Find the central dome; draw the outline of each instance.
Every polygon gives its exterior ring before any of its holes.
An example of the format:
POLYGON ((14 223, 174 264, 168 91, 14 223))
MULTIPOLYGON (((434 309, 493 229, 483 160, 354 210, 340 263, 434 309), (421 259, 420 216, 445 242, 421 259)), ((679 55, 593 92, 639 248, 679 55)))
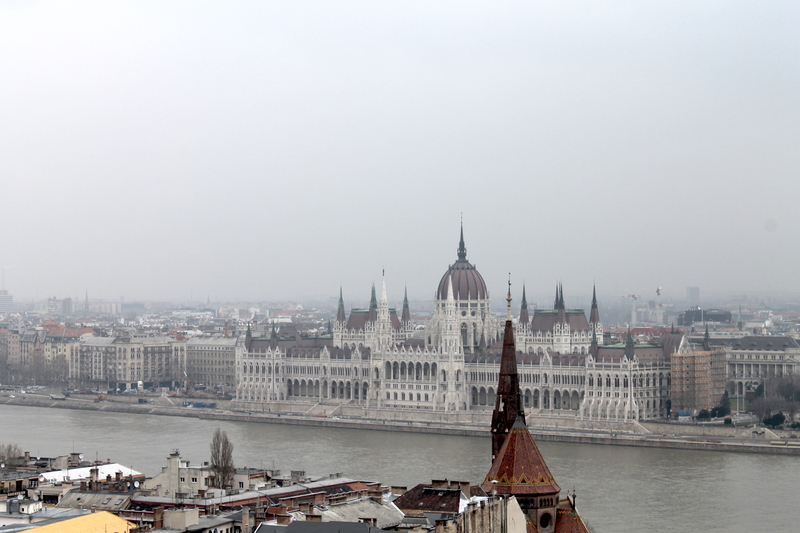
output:
POLYGON ((452 277, 452 283, 455 300, 479 300, 488 298, 488 292, 483 278, 477 270, 466 258, 466 249, 464 244, 463 231, 462 226, 460 241, 458 251, 458 260, 452 265, 448 269, 444 274, 439 284, 437 292, 437 299, 442 300, 446 300, 448 296, 448 290, 449 278, 452 277))

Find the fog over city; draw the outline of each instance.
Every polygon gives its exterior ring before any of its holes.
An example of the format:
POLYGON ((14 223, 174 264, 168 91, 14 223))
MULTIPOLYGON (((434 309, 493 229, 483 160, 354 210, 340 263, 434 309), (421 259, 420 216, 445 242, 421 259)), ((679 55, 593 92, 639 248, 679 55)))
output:
POLYGON ((519 2, 33 2, 11 1, 0 4, 0 120, 2 193, 0 263, 15 301, 50 297, 181 300, 328 299, 343 289, 346 301, 364 301, 385 268, 390 299, 432 299, 441 275, 456 258, 461 214, 468 256, 485 278, 495 302, 500 303, 511 271, 517 301, 523 280, 532 299, 551 305, 555 284, 562 280, 566 297, 587 300, 596 281, 599 296, 652 295, 660 285, 666 298, 684 298, 687 286, 699 286, 705 294, 798 293, 800 254, 800 5, 796 2, 519 2))

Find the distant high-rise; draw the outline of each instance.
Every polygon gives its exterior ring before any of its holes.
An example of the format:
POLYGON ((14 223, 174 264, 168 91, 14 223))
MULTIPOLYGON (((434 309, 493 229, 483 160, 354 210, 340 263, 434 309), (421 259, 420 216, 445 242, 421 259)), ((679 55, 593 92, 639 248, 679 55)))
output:
POLYGON ((13 312, 13 296, 6 290, 0 290, 0 313, 9 313, 13 312))
POLYGON ((686 287, 686 294, 687 302, 689 307, 700 307, 700 287, 686 287))

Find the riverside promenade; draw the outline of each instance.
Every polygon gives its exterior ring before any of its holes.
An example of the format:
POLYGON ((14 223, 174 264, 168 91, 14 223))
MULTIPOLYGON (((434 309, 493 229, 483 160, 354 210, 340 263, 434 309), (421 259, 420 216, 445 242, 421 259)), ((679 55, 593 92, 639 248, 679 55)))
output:
MULTIPOLYGON (((570 427, 571 418, 543 417, 531 415, 528 419, 530 431, 536 440, 544 441, 607 445, 785 455, 800 455, 800 446, 779 444, 775 442, 800 442, 789 435, 780 435, 768 430, 758 429, 659 423, 645 423, 633 425, 638 431, 622 431, 607 428, 602 422, 591 423, 588 427, 570 427)), ((231 401, 217 409, 185 407, 168 402, 138 403, 136 396, 97 402, 89 398, 51 399, 48 394, 0 395, 0 404, 59 409, 89 410, 133 414, 144 414, 204 419, 321 427, 483 437, 489 437, 489 426, 474 424, 352 418, 333 416, 309 416, 283 413, 239 411, 231 401)))

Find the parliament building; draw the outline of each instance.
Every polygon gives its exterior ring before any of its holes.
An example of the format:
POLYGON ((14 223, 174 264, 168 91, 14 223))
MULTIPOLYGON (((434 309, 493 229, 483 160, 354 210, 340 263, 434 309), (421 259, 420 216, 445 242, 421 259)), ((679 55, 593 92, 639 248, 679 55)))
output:
MULTIPOLYGON (((389 306, 385 276, 381 282, 379 297, 373 285, 369 308, 346 311, 341 291, 331 336, 306 337, 289 327, 275 328, 265 337, 253 337, 249 330, 236 364, 237 401, 250 410, 328 414, 362 411, 364 417, 397 418, 412 412, 460 413, 490 412, 495 403, 502 351, 502 329, 499 319, 491 313, 490 295, 483 277, 468 259, 462 228, 455 262, 446 269, 436 288, 433 317, 420 330, 412 324, 406 295, 401 312, 389 306)), ((557 286, 553 309, 536 309, 530 315, 524 288, 516 328, 516 349, 521 399, 529 415, 569 415, 586 419, 645 420, 669 416, 670 355, 680 349, 683 335, 665 335, 655 343, 637 346, 630 337, 625 344, 605 346, 595 292, 588 317, 583 309, 566 309, 562 285, 557 286)))

